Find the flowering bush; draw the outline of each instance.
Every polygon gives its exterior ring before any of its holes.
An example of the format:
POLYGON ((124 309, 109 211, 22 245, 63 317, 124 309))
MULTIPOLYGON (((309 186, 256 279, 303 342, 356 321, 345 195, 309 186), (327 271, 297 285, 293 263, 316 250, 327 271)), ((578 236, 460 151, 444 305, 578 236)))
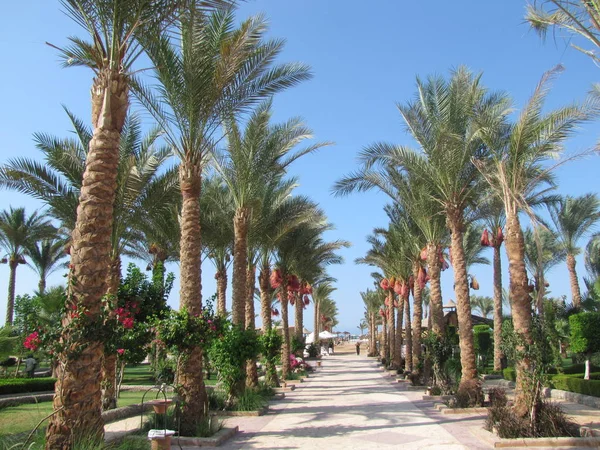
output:
POLYGON ((291 368, 294 373, 302 373, 309 372, 313 370, 313 367, 311 366, 302 359, 304 358, 297 357, 293 354, 290 354, 290 364, 291 368))
POLYGON ((32 351, 36 351, 40 345, 41 344, 41 340, 37 331, 36 331, 28 335, 23 344, 25 348, 26 348, 32 351))

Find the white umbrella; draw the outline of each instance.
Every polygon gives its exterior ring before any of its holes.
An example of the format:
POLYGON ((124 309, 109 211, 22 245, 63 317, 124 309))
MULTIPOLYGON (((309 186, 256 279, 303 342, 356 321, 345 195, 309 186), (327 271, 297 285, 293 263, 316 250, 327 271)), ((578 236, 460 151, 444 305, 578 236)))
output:
POLYGON ((305 342, 306 344, 310 344, 314 342, 314 332, 307 335, 305 342))
POLYGON ((328 339, 335 338, 338 336, 335 334, 333 334, 328 331, 324 331, 320 333, 319 334, 319 338, 322 339, 328 339))

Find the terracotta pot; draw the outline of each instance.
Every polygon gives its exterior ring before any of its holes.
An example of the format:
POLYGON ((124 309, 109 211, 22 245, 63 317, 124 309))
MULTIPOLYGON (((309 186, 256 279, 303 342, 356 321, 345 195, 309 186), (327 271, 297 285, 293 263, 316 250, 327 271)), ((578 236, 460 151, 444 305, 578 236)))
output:
POLYGON ((165 400, 161 400, 157 399, 149 402, 153 407, 156 414, 165 414, 168 407, 172 402, 173 401, 169 399, 165 400))
POLYGON ((321 361, 317 361, 317 367, 321 367, 322 362, 321 361))
POLYGON ((153 438, 151 441, 151 450, 170 450, 171 446, 171 436, 166 436, 162 438, 153 438))

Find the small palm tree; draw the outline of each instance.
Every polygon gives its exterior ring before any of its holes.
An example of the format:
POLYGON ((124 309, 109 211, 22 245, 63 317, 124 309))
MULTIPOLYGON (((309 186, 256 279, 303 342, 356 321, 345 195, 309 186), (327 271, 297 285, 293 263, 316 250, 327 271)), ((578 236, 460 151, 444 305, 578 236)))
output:
POLYGON ((494 309, 494 300, 490 297, 486 296, 482 296, 472 295, 471 298, 471 304, 473 308, 479 311, 482 317, 486 318, 493 313, 494 309))
POLYGON ((569 272, 572 295, 572 301, 574 306, 579 307, 581 303, 581 297, 578 278, 577 277, 575 256, 579 254, 581 250, 577 245, 578 241, 589 233, 600 220, 600 202, 595 194, 588 194, 578 197, 565 196, 557 203, 550 206, 550 211, 551 217, 558 234, 558 238, 566 254, 567 267, 569 272))
POLYGON ((38 286, 38 291, 41 296, 45 293, 46 285, 46 279, 49 275, 62 268, 66 268, 66 265, 61 261, 66 257, 65 250, 65 239, 48 238, 28 245, 27 251, 30 261, 28 265, 37 272, 40 279, 38 286))
POLYGON ((19 264, 27 264, 25 256, 29 247, 35 242, 51 236, 56 231, 49 221, 42 215, 36 211, 28 217, 24 208, 18 208, 14 209, 10 206, 9 210, 0 211, 0 246, 7 254, 0 262, 8 264, 10 272, 9 277, 6 318, 5 325, 10 326, 13 322, 16 276, 16 271, 19 264))

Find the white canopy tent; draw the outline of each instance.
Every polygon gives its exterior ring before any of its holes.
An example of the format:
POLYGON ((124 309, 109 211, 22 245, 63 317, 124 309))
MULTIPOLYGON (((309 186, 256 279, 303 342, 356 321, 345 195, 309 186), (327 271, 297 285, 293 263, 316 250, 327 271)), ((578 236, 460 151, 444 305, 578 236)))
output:
MULTIPOLYGON (((322 331, 324 332, 319 333, 319 339, 328 339, 335 338, 338 336, 335 334, 331 333, 327 331, 322 331)), ((306 343, 309 344, 314 342, 314 332, 309 334, 306 338, 306 343)))

